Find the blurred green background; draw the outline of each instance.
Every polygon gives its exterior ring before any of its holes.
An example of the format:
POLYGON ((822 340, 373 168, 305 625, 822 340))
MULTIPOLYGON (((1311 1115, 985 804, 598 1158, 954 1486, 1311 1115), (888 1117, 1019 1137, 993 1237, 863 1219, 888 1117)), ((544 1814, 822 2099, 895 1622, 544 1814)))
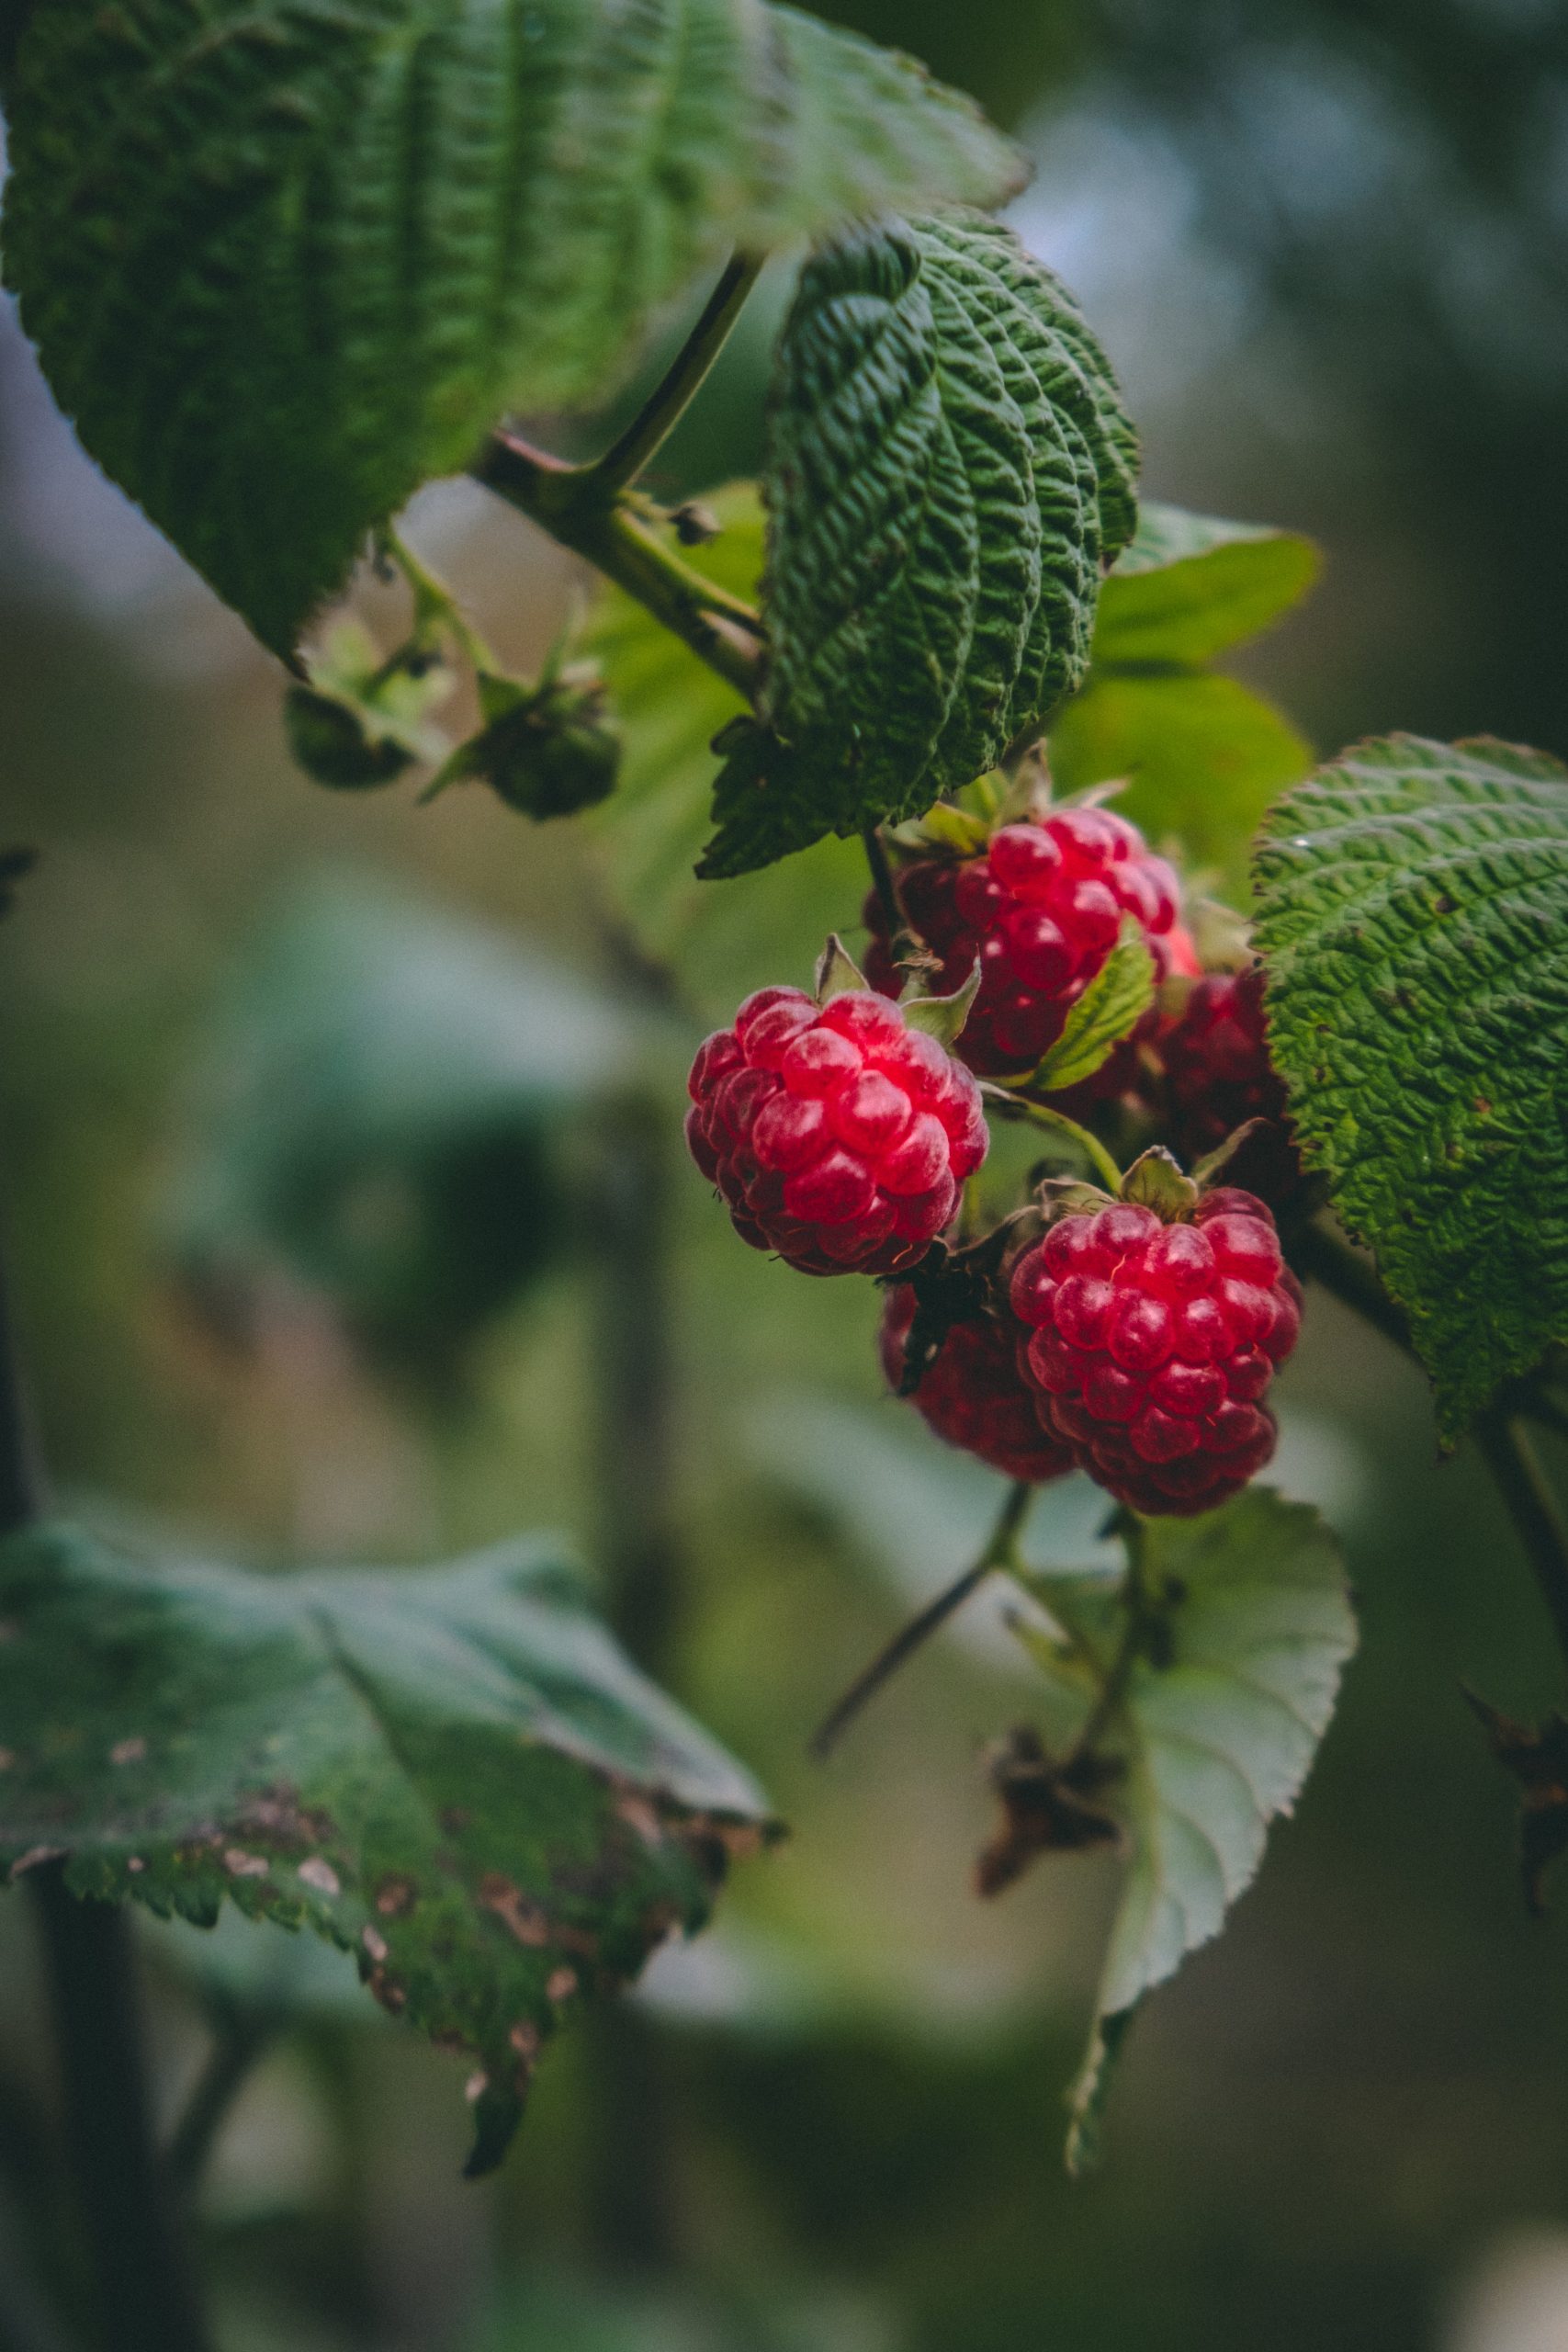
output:
MULTIPOLYGON (((1152 2003, 1129 2048, 1101 2176, 1071 2188, 1061 2174, 1061 2088, 1076 2061, 1111 1884, 1100 1863, 1056 1863, 987 1909, 966 1889, 987 1815, 979 1746, 1031 1710, 1028 1679, 985 1610, 914 1665, 824 1770, 804 1759, 808 1728, 905 1609, 960 1566, 988 1496, 877 1391, 867 1287, 805 1283, 741 1249, 678 1149, 682 1072, 702 1005, 778 978, 761 928, 699 940, 671 992, 626 933, 603 828, 528 826, 480 794, 329 796, 286 760, 277 673, 76 451, 10 322, 0 337, 0 836, 44 853, 0 935, 0 1175, 25 1334, 57 1481, 92 1516, 260 1559, 434 1557, 520 1526, 565 1526, 597 1562, 627 1637, 772 1789, 794 1838, 738 1874, 712 1935, 656 1962, 642 1997, 552 2051, 520 2147, 498 2182, 461 2186, 465 2119, 451 2063, 384 2022, 333 1957, 246 1929, 145 1937, 164 2107, 175 2112, 200 2069, 210 2019, 305 2020, 274 2035, 217 2137, 199 2225, 227 2352, 1556 2352, 1568 2344, 1568 1929, 1526 1919, 1512 1879, 1510 1800, 1459 1693, 1463 1679, 1517 1711, 1557 1696, 1545 1628, 1503 1518, 1467 1458, 1438 1468, 1422 1386, 1398 1358, 1319 1298, 1283 1386, 1280 1483, 1321 1501, 1348 1539, 1364 1640, 1318 1770, 1226 1934, 1152 2003), (649 1494, 635 1403, 652 1377, 671 1417, 670 1494, 649 1494)), ((1016 225, 1077 289, 1123 374, 1157 496, 1315 533, 1329 558, 1324 586, 1245 666, 1325 751, 1373 729, 1494 732, 1568 752, 1568 17, 1554 0, 862 1, 831 13, 917 50, 1020 130, 1039 163, 1016 225)), ((33 2287, 77 2281, 27 1915, 0 1905, 0 2352, 60 2352, 33 2287)), ((476 490, 441 485, 417 503, 411 531, 518 664, 538 659, 577 589, 570 565, 476 490)), ((770 289, 662 465, 661 490, 706 488, 753 462, 770 289)))

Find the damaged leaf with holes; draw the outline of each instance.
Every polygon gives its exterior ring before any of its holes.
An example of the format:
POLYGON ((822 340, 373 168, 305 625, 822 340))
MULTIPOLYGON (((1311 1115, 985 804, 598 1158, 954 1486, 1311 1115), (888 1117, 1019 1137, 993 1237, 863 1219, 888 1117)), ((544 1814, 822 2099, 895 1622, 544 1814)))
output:
POLYGON ((624 1984, 668 1934, 703 1925, 728 1860, 772 1832, 764 1798, 739 1767, 632 1667, 585 1606, 575 1575, 551 1553, 522 1540, 439 1568, 265 1576, 211 1564, 154 1565, 81 1531, 52 1525, 0 1544, 0 1708, 7 1767, 0 1775, 0 1866, 13 1880, 44 1859, 63 1856, 70 1890, 211 1925, 226 1896, 251 1917, 315 1932, 355 1954, 364 1983, 387 2009, 473 2061, 474 2173, 498 2163, 518 2120, 541 2044, 585 2000, 624 1984))

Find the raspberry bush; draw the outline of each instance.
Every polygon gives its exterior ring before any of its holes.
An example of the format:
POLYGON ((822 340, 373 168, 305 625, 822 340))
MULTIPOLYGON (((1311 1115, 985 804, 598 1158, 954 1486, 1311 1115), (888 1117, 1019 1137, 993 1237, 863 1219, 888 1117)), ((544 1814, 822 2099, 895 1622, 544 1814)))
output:
MULTIPOLYGON (((1249 837, 1300 739, 1210 661, 1278 616, 1309 582, 1314 551, 1296 537, 1138 502, 1139 444, 1113 371, 1070 290, 991 215, 1018 189, 1022 159, 968 104, 909 62, 769 0, 461 8, 442 0, 42 0, 0 11, 0 93, 8 122, 4 258, 47 376, 99 462, 285 662, 279 690, 301 764, 338 789, 490 786, 499 859, 527 821, 583 812, 610 874, 634 875, 602 929, 666 1023, 686 1023, 691 1155, 751 1248, 812 1276, 863 1276, 863 1362, 818 1365, 839 1390, 874 1377, 999 1477, 991 1535, 829 1719, 836 1734, 894 1665, 984 1581, 1009 1578, 1047 1727, 1023 1726, 993 1752, 1002 1815, 978 1879, 1093 1846, 1124 1864, 1071 2138, 1093 2153, 1111 2063, 1143 1999, 1205 1939, 1258 1867, 1271 1820, 1295 1802, 1355 1637, 1336 1537, 1294 1485, 1286 1363, 1323 1288, 1419 1362, 1450 1448, 1474 1435, 1568 1654, 1568 1537, 1531 1428, 1568 1429, 1568 771, 1547 754, 1391 737, 1304 775, 1305 752, 1251 842, 1251 925, 1208 902, 1206 875, 1244 875, 1249 837), (397 513, 423 482, 459 469, 599 572, 596 661, 570 661, 570 627, 536 677, 512 677, 448 589, 397 535, 397 513), (771 359, 761 481, 667 509, 648 470, 696 395, 769 257, 807 246, 771 359), (516 429, 512 413, 596 411, 637 362, 656 320, 714 280, 686 340, 602 455, 571 464, 516 429), (362 624, 319 626, 367 544, 405 617, 383 646, 362 624), (1091 1501, 1117 1550, 1094 1570, 1057 1555, 1039 1487, 1091 1501), (863 975, 838 943, 867 872, 863 975)), ((229 1901, 355 1952, 368 1990, 477 2062, 475 2168, 498 2162, 537 2055, 564 2016, 630 1976, 673 1921, 696 1926, 732 1853, 771 1835, 765 1800, 564 1598, 554 1555, 461 1562, 416 1580, 312 1577, 305 1603, 237 1570, 168 1571, 48 1522, 18 1396, 0 1375, 0 1862, 42 1873, 67 2075, 116 2084, 109 2182, 90 2110, 73 2135, 112 2352, 208 2352, 162 2152, 153 2148, 115 1902, 208 1922, 229 1901)), ((673 1355, 658 1329, 657 1169, 584 1198, 581 1226, 634 1294, 601 1369, 617 1419, 606 1515, 636 1572, 658 1578, 679 1514, 645 1491, 673 1355)), ((1538 1732, 1482 1708, 1507 1769, 1525 1784, 1530 1887, 1568 1841, 1560 1719, 1538 1732)), ((481 976, 470 995, 491 1024, 476 1091, 492 1113, 512 1071, 510 1016, 481 976)), ((657 1023, 644 1031, 627 1093, 664 1134, 675 1125, 657 1023)), ((437 1129, 462 1072, 420 1090, 412 1125, 437 1129)))

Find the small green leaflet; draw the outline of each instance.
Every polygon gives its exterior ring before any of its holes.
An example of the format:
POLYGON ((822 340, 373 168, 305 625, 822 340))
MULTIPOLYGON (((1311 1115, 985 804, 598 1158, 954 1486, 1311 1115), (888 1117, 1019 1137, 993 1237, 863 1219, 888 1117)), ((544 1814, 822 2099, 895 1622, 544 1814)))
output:
POLYGON ((770 518, 764 605, 771 649, 764 729, 736 743, 715 801, 719 829, 704 870, 729 875, 832 832, 847 834, 875 820, 909 818, 991 767, 1013 739, 1035 727, 1084 675, 1101 567, 1132 535, 1137 447, 1108 365, 1066 290, 1006 229, 973 215, 946 215, 848 228, 819 246, 807 262, 778 347, 762 487, 770 518))
POLYGON ((7 1743, 0 1786, 0 1864, 12 1877, 46 1856, 64 1855, 70 1889, 210 1926, 227 1894, 248 1916, 311 1930, 355 1955, 368 1990, 392 2013, 476 2058, 474 2173, 498 2162, 516 2124, 540 2044, 583 1997, 618 1987, 671 1930, 702 1925, 728 1857, 770 1834, 766 1803, 745 1773, 634 1668, 586 1609, 575 1577, 550 1552, 521 1541, 431 1570, 262 1576, 209 1564, 159 1567, 78 1530, 52 1525, 0 1544, 0 1716, 7 1743))
POLYGON ((288 654, 312 607, 340 585, 366 533, 392 515, 425 478, 460 469, 503 412, 582 407, 606 395, 669 302, 736 247, 760 253, 912 202, 998 202, 1021 183, 1021 158, 972 107, 904 58, 765 0, 530 0, 520 7, 403 0, 35 0, 5 77, 11 172, 5 207, 5 270, 55 392, 89 449, 276 651, 288 654))
POLYGON ((1505 1380, 1530 1370, 1568 1327, 1568 770, 1543 753, 1482 739, 1449 746, 1406 735, 1356 745, 1287 796, 1267 820, 1254 860, 1272 1053, 1291 1089, 1293 1128, 1307 1160, 1325 1172, 1346 1227, 1375 1251, 1384 1283, 1408 1315, 1413 1340, 1435 1383, 1440 1431, 1450 1445, 1505 1380))
POLYGON ((1047 1092, 1064 1091, 1093 1077, 1121 1043, 1132 1035, 1154 1001, 1156 982, 1154 961, 1140 928, 1129 918, 1123 924, 1122 934, 1101 968, 1070 1008, 1062 1033, 1032 1075, 1031 1089, 1047 1092))
MULTIPOLYGON (((864 891, 864 862, 858 842, 823 840, 801 855, 744 876, 716 891, 695 878, 694 867, 709 830, 715 768, 711 740, 744 710, 739 697, 627 595, 611 588, 601 594, 585 646, 605 673, 624 741, 621 775, 615 795, 583 820, 596 842, 617 911, 645 953, 671 967, 684 991, 713 1022, 728 1018, 762 969, 805 978, 826 933, 844 922, 864 891)), ((748 599, 756 594, 763 566, 763 521, 755 486, 737 482, 703 496, 722 525, 720 536, 688 559, 719 585, 748 599)))
MULTIPOLYGON (((1102 1797, 1125 1831, 1129 1859, 1099 1992, 1089 2058, 1074 2092, 1067 2161, 1075 2171, 1092 2162, 1109 2064, 1144 1996, 1174 1973, 1188 1952, 1212 1939, 1261 1864, 1269 1823, 1292 1808, 1334 1709, 1341 1672, 1356 1643, 1339 1544, 1314 1510, 1256 1486, 1219 1510, 1195 1519, 1139 1521, 1139 1580, 1147 1623, 1101 1752, 1122 1759, 1123 1774, 1102 1797)), ((1109 1671, 1127 1628, 1127 1604, 1116 1582, 1046 1576, 1030 1579, 1046 1609, 1095 1660, 1099 1678, 1109 1671)), ((1031 1630, 1021 1636, 1052 1680, 1083 1691, 1083 1665, 1031 1630)))
POLYGON ((1299 535, 1214 520, 1145 502, 1136 537, 1102 585, 1089 681, 1055 718, 1048 742, 1053 772, 1059 788, 1071 792, 1116 778, 1131 780, 1118 805, 1156 841, 1176 834, 1190 861, 1213 865, 1234 889, 1246 888, 1246 843, 1276 793, 1305 775, 1313 755, 1297 729, 1262 696, 1205 666, 1213 657, 1269 626, 1307 592, 1320 569, 1316 548, 1299 535))

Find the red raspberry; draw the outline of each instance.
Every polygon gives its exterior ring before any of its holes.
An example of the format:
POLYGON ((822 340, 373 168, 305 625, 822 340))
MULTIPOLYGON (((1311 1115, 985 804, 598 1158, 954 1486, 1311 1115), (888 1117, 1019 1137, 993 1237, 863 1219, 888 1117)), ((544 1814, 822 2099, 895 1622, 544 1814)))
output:
POLYGON ((1053 1425, 1076 1447, 1081 1463, 1114 1497, 1148 1514, 1190 1515, 1212 1508, 1240 1489, 1272 1456, 1278 1430, 1263 1402, 1275 1369, 1294 1345, 1300 1323, 1300 1286, 1282 1264, 1272 1216, 1255 1195, 1225 1187, 1201 1198, 1190 1221, 1163 1224, 1151 1208, 1125 1204, 1065 1216, 1017 1263, 1010 1286, 1013 1308, 1030 1332, 1021 1365, 1046 1399, 1053 1425))
MULTIPOLYGON (((926 859, 903 869, 898 887, 909 922, 943 962, 932 993, 956 990, 979 956, 982 984, 956 1049, 974 1070, 990 1077, 1032 1069, 1061 1033, 1069 1008, 1105 963, 1128 911, 1141 922, 1161 978, 1200 969, 1189 937, 1180 922, 1178 878, 1167 862, 1151 854, 1136 827, 1105 808, 1063 808, 1042 818, 999 827, 984 854, 965 861, 926 859)), ((882 993, 897 996, 900 984, 880 902, 873 893, 863 913, 871 937, 866 973, 882 993)), ((1134 1048, 1119 1048, 1093 1083, 1101 1098, 1125 1090, 1132 1078, 1134 1048)))
POLYGON ((1286 1115, 1286 1091, 1269 1057, 1265 1028, 1263 968, 1256 962, 1239 974, 1211 974, 1197 981, 1180 1015, 1160 1042, 1171 1134, 1179 1157, 1190 1161, 1213 1149, 1245 1122, 1260 1116, 1283 1123, 1286 1115))
POLYGON ((953 1214, 959 1184, 983 1162, 989 1139, 975 1080, 927 1034, 907 1027, 903 1011, 870 990, 846 990, 821 1006, 798 989, 772 987, 754 993, 739 1007, 733 1028, 714 1034, 699 1049, 689 1078, 688 1144, 700 1170, 716 1182, 743 1238, 809 1273, 895 1273, 916 1264, 953 1214))
MULTIPOLYGON (((1044 1421, 1044 1405, 1020 1371, 1016 1343, 1003 1326, 984 1314, 951 1326, 911 1399, 933 1432, 949 1443, 964 1449, 1011 1478, 1042 1483, 1075 1467, 1076 1453, 1044 1421)), ((917 1306, 913 1286, 902 1283, 889 1289, 879 1331, 879 1349, 885 1377, 897 1395, 905 1370, 905 1349, 917 1306)))

